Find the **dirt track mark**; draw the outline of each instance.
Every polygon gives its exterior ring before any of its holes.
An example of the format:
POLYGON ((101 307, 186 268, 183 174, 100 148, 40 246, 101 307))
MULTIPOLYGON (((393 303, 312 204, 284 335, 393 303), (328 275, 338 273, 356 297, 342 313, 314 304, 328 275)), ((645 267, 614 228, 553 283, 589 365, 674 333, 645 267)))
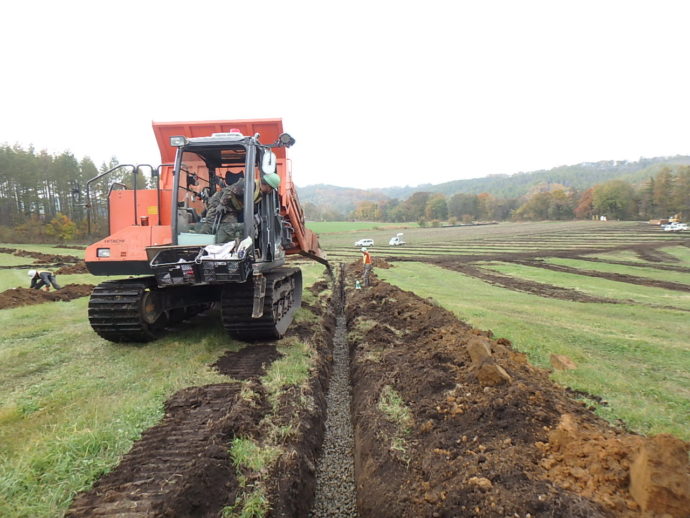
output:
POLYGON ((278 357, 275 344, 249 345, 239 352, 223 357, 229 372, 246 380, 181 390, 167 402, 165 417, 160 424, 148 430, 114 470, 97 481, 92 489, 76 496, 67 517, 158 518, 184 517, 217 518, 225 506, 234 505, 236 514, 245 512, 246 497, 256 488, 262 487, 271 508, 271 516, 307 516, 313 500, 317 451, 322 441, 325 415, 325 392, 328 382, 330 351, 334 320, 328 297, 320 297, 320 303, 307 310, 322 318, 320 325, 311 325, 308 331, 302 321, 288 329, 286 340, 306 340, 316 351, 311 376, 306 385, 284 386, 270 399, 259 377, 268 363, 278 357), (272 445, 282 452, 277 460, 256 472, 246 466, 236 466, 227 454, 234 437, 249 439, 260 445, 272 445))
POLYGON ((615 299, 592 296, 576 290, 551 285, 504 275, 497 272, 493 272, 473 265, 463 264, 453 264, 445 262, 441 264, 437 261, 427 261, 433 264, 477 278, 490 284, 515 291, 533 294, 544 297, 577 302, 594 303, 630 304, 658 309, 665 309, 690 313, 690 309, 667 305, 649 304, 629 299, 615 299))
POLYGON ((538 260, 530 261, 512 261, 513 263, 555 271, 605 279, 609 280, 650 287, 660 288, 678 291, 690 292, 690 285, 675 282, 658 280, 630 275, 607 272, 602 272, 591 270, 584 270, 569 266, 553 264, 538 260))
MULTIPOLYGON (((422 260, 427 261, 431 259, 435 262, 451 261, 467 263, 473 263, 481 261, 503 261, 510 262, 516 260, 532 260, 536 258, 547 258, 552 257, 576 259, 593 254, 604 254, 619 251, 633 251, 639 254, 646 254, 650 257, 654 257, 658 260, 667 254, 656 249, 666 247, 686 245, 686 241, 673 241, 648 243, 643 245, 633 244, 605 247, 589 247, 561 249, 550 249, 545 246, 540 251, 512 252, 494 252, 488 251, 481 253, 434 255, 432 250, 419 248, 420 256, 411 257, 405 256, 395 256, 387 257, 387 260, 392 262, 417 261, 422 260)), ((679 262, 674 256, 672 262, 679 262)))
POLYGON ((574 257, 574 259, 585 261, 625 266, 640 267, 653 269, 686 273, 690 273, 690 268, 686 267, 672 265, 660 264, 656 263, 654 264, 631 261, 621 261, 598 258, 580 256, 582 257, 574 257))
MULTIPOLYGON (((668 263, 675 263, 679 262, 679 259, 672 255, 657 249, 644 246, 646 247, 633 247, 632 250, 636 252, 639 257, 643 260, 651 262, 668 263)), ((665 246, 671 246, 670 244, 665 246)))
POLYGON ((244 380, 253 378, 257 378, 264 375, 267 367, 274 361, 282 356, 277 350, 275 344, 259 345, 253 345, 249 344, 237 352, 228 351, 212 365, 223 374, 238 380, 244 380))
POLYGON ((471 265, 465 264, 453 264, 446 262, 441 263, 434 261, 435 264, 482 280, 494 285, 512 290, 538 295, 540 296, 578 302, 619 304, 627 302, 623 300, 592 296, 573 289, 564 288, 551 285, 508 276, 471 265))
POLYGON ((241 426, 249 421, 255 412, 239 399, 240 384, 219 384, 190 388, 179 392, 166 403, 166 416, 160 424, 146 431, 116 469, 99 480, 90 491, 81 494, 75 499, 66 516, 70 518, 104 516, 150 517, 155 516, 189 516, 206 517, 217 516, 223 505, 233 502, 237 486, 234 469, 228 455, 228 442, 241 426))

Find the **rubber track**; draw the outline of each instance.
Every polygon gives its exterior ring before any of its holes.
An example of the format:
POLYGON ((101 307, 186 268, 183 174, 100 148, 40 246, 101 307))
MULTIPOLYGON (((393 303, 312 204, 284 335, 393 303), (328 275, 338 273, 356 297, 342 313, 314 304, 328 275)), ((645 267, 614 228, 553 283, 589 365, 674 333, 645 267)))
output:
POLYGON ((240 384, 219 384, 182 390, 168 402, 166 416, 160 424, 148 430, 114 470, 100 479, 91 490, 77 496, 66 516, 70 518, 84 517, 139 518, 158 516, 207 516, 218 512, 210 498, 202 494, 198 499, 190 489, 201 485, 209 494, 223 493, 221 488, 208 487, 209 473, 227 472, 225 476, 232 477, 234 469, 227 455, 227 446, 233 434, 232 410, 239 396, 240 384))
POLYGON ((281 268, 266 274, 266 286, 263 316, 256 319, 251 317, 253 306, 253 281, 238 285, 226 286, 221 299, 221 309, 222 321, 225 328, 232 336, 246 341, 281 338, 292 321, 295 313, 301 304, 302 279, 300 268, 281 268), (287 309, 283 308, 282 315, 276 319, 277 306, 281 301, 275 299, 287 282, 294 282, 294 288, 290 292, 287 297, 283 297, 283 302, 287 304, 287 309))
POLYGON ((140 308, 142 299, 146 290, 155 287, 155 279, 140 279, 136 282, 128 281, 111 281, 103 283, 94 288, 89 303, 88 313, 91 326, 99 336, 113 342, 147 342, 156 338, 160 329, 144 321, 141 316, 140 308))

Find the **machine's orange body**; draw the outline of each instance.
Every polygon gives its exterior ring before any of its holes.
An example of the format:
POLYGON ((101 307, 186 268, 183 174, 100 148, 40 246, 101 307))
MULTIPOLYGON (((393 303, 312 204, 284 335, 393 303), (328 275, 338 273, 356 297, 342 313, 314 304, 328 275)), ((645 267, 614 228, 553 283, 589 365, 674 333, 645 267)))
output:
MULTIPOLYGON (((172 189, 173 185, 173 164, 176 149, 168 143, 171 136, 200 137, 237 130, 244 135, 260 134, 261 142, 274 142, 283 131, 281 118, 248 120, 153 123, 153 130, 160 149, 162 167, 160 168, 159 189, 112 190, 109 197, 109 236, 87 248, 85 258, 88 269, 94 274, 111 273, 129 274, 148 273, 146 247, 172 244, 171 220, 173 213, 172 189), (99 257, 98 249, 109 249, 109 257, 99 257)), ((292 247, 286 249, 287 254, 300 253, 314 257, 323 258, 316 235, 305 227, 303 212, 298 200, 285 147, 275 148, 277 171, 281 178, 279 189, 281 212, 293 227, 295 240, 292 247)), ((196 204, 200 212, 203 207, 201 200, 193 200, 192 205, 196 204)))

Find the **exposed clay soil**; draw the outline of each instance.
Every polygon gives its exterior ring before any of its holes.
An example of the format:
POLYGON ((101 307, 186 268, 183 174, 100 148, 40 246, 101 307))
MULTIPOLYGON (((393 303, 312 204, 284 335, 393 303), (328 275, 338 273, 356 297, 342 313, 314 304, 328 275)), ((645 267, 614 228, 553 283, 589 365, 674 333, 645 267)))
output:
POLYGON ((43 289, 15 288, 0 293, 0 309, 6 309, 21 306, 39 304, 46 302, 50 302, 67 301, 86 296, 90 296, 94 286, 90 284, 69 284, 58 290, 50 288, 50 292, 43 289))
POLYGON ((547 372, 529 366, 524 355, 512 350, 509 340, 493 340, 491 332, 473 329, 456 319, 451 313, 425 300, 375 279, 373 288, 349 291, 348 309, 353 339, 353 415, 356 447, 355 462, 360 516, 396 517, 439 516, 503 517, 507 516, 590 517, 602 516, 649 517, 669 513, 675 517, 688 516, 689 502, 687 443, 665 436, 658 447, 650 449, 653 462, 676 462, 678 471, 673 473, 663 489, 642 483, 637 502, 629 491, 632 465, 641 449, 655 441, 615 429, 569 397, 566 391, 549 381, 547 372), (412 424, 405 434, 377 408, 384 386, 392 387, 402 398, 412 413, 412 424), (487 347, 491 353, 480 361, 473 361, 467 347, 487 347), (368 330, 358 335, 358 325, 373 321, 376 325, 360 327, 368 330), (392 441, 396 436, 404 438, 405 448, 392 441), (650 511, 641 512, 639 501, 650 511))

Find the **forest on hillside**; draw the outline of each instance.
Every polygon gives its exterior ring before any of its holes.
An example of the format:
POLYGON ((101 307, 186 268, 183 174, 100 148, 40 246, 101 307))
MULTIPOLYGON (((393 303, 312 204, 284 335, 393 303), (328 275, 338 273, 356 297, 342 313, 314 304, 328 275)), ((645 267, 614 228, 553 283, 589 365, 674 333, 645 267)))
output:
POLYGON ((690 165, 665 165, 645 181, 636 184, 620 179, 609 180, 581 190, 555 183, 544 183, 536 186, 527 194, 516 197, 501 197, 489 192, 477 194, 459 193, 448 196, 441 193, 422 191, 413 193, 407 200, 390 199, 379 201, 360 201, 350 213, 340 214, 330 207, 322 208, 312 203, 305 203, 305 212, 308 219, 317 220, 337 220, 410 222, 415 220, 421 224, 436 224, 441 221, 466 222, 481 220, 554 220, 587 219, 602 216, 612 219, 633 220, 662 219, 674 213, 686 218, 690 217, 690 165))
MULTIPOLYGON (((599 184, 589 178, 586 189, 574 187, 573 175, 581 174, 583 165, 573 166, 569 176, 558 176, 566 172, 550 172, 548 176, 528 173, 507 178, 492 178, 457 181, 461 182, 488 181, 485 185, 518 183, 532 186, 529 190, 515 196, 505 196, 506 190, 497 189, 478 192, 454 192, 446 183, 444 192, 427 189, 417 191, 405 198, 392 198, 379 191, 367 191, 316 186, 330 201, 323 205, 307 201, 303 205, 307 219, 318 221, 356 220, 365 221, 418 222, 423 225, 484 220, 562 220, 603 216, 615 219, 643 219, 664 218, 677 213, 690 219, 690 165, 686 164, 686 157, 678 157, 666 162, 660 159, 650 159, 643 163, 596 163, 585 168, 599 171, 599 184), (339 210, 333 199, 339 195, 360 196, 363 191, 367 194, 349 210, 339 210), (606 180, 606 172, 620 176, 606 180), (564 183, 555 182, 560 178, 564 183)), ((88 157, 78 161, 70 152, 55 155, 15 146, 0 146, 0 240, 7 242, 21 242, 83 240, 104 236, 107 232, 107 197, 110 189, 130 187, 136 182, 138 188, 146 188, 154 178, 135 173, 127 167, 91 184, 90 199, 85 198, 87 181, 118 165, 116 158, 97 167, 88 157)), ((299 189, 303 202, 308 199, 299 189)))

